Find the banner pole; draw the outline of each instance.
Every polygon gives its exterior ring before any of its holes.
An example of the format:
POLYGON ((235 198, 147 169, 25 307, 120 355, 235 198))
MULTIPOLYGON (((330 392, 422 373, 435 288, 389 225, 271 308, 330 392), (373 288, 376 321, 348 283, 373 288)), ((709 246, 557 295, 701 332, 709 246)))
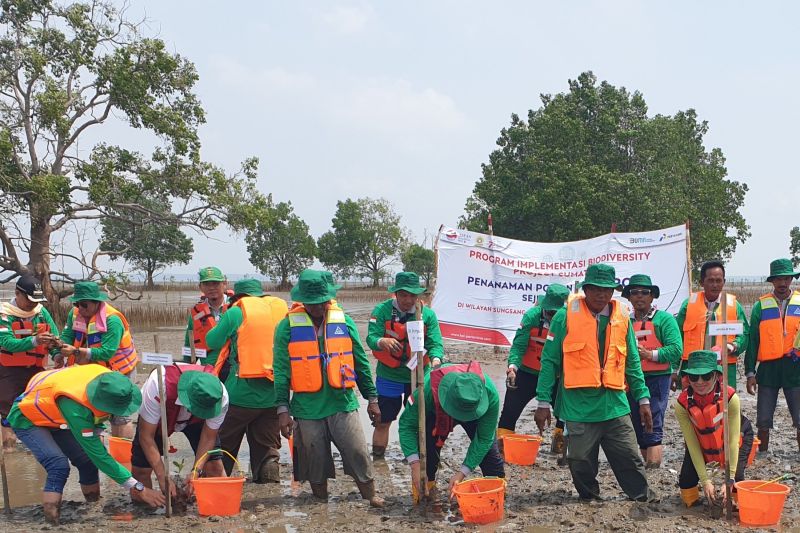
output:
POLYGON ((689 286, 689 292, 691 293, 693 289, 693 282, 692 278, 693 272, 691 254, 691 239, 690 235, 691 225, 691 221, 687 219, 685 223, 686 233, 686 244, 687 266, 687 270, 689 286))
MULTIPOLYGON (((491 213, 489 211, 487 220, 488 222, 488 232, 490 239, 490 245, 493 241, 494 234, 493 231, 493 221, 491 213)), ((500 349, 496 342, 493 340, 493 354, 496 360, 498 359, 500 354, 500 349)), ((497 282, 497 276, 496 272, 497 266, 497 262, 492 262, 492 281, 497 282)), ((493 333, 496 333, 496 318, 493 313, 493 318, 492 329, 493 333)), ((493 289, 492 296, 492 305, 495 305, 495 294, 493 289)), ((490 247, 492 256, 494 256, 494 246, 490 247)))

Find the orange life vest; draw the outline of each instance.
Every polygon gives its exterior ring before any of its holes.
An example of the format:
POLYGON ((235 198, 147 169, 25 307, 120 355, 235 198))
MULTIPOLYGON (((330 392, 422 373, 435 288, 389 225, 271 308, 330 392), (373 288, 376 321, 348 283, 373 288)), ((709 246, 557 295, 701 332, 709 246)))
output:
POLYGON ((611 310, 605 341, 604 360, 602 369, 600 363, 597 329, 598 322, 586 305, 584 296, 580 295, 570 301, 567 307, 566 326, 567 332, 562 345, 563 361, 564 387, 568 389, 575 388, 597 388, 602 387, 615 390, 625 390, 625 368, 627 353, 627 335, 630 324, 629 313, 625 305, 615 300, 610 300, 611 310))
MULTIPOLYGON (((704 291, 691 293, 687 305, 686 314, 683 326, 683 342, 684 348, 682 360, 686 361, 691 352, 704 349, 705 342, 708 310, 705 299, 704 291)), ((734 322, 738 321, 736 298, 733 294, 727 293, 727 322, 734 322)), ((736 335, 729 335, 725 340, 721 335, 714 338, 714 351, 721 351, 723 342, 732 343, 736 340, 736 335)), ((716 322, 722 322, 722 306, 720 303, 715 312, 716 322)), ((736 364, 738 358, 733 355, 728 355, 728 364, 736 364)))
POLYGON ((782 318, 780 307, 774 294, 767 294, 760 297, 761 309, 761 314, 759 326, 759 344, 757 358, 759 362, 774 360, 790 355, 794 346, 794 340, 800 329, 800 291, 794 291, 787 305, 785 314, 782 318))
MULTIPOLYGON (((656 336, 654 324, 651 320, 646 320, 636 321, 632 318, 635 335, 639 344, 650 350, 656 350, 664 346, 656 336)), ((642 358, 640 353, 642 372, 667 371, 670 367, 669 363, 659 363, 647 357, 642 358)))
POLYGON ((530 329, 528 345, 522 359, 522 364, 527 367, 537 371, 541 371, 541 355, 549 332, 548 328, 543 327, 543 321, 540 320, 540 326, 534 326, 530 329))
MULTIPOLYGON (((391 368, 397 368, 409 360, 411 356, 411 351, 407 336, 406 323, 402 322, 398 319, 398 312, 393 305, 391 319, 385 321, 385 337, 394 339, 401 343, 403 347, 401 354, 395 355, 389 351, 380 351, 373 350, 373 354, 377 360, 391 368)), ((427 354, 424 359, 424 364, 428 365, 430 361, 427 354)), ((427 327, 423 325, 424 331, 427 332, 427 327)))
MULTIPOLYGON (((245 296, 230 306, 242 309, 243 321, 236 332, 236 344, 238 364, 238 370, 237 377, 242 378, 266 378, 274 382, 273 359, 274 330, 277 325, 286 315, 288 307, 285 301, 280 298, 269 296, 245 296)), ((231 338, 223 346, 215 367, 215 373, 219 376, 225 360, 229 357, 231 338)))
MULTIPOLYGON (((717 462, 721 465, 725 464, 724 457, 723 399, 721 385, 718 381, 715 385, 714 391, 703 398, 695 398, 693 389, 690 385, 683 390, 678 398, 678 403, 687 410, 702 451, 705 463, 717 462)), ((728 395, 729 401, 736 392, 732 387, 728 387, 728 395)))
MULTIPOLYGON (((194 305, 191 310, 193 341, 196 348, 208 351, 208 347, 206 341, 206 334, 217 325, 217 320, 211 310, 211 308, 207 300, 202 300, 194 305)), ((224 302, 220 310, 223 314, 229 306, 224 302)))
MULTIPOLYGON (((46 359, 48 353, 46 345, 37 345, 30 350, 25 352, 17 352, 13 353, 3 348, 0 348, 0 366, 9 367, 37 367, 44 368, 46 359)), ((11 324, 12 332, 15 338, 20 339, 35 336, 36 334, 49 332, 49 325, 45 322, 38 322, 34 328, 33 321, 11 316, 11 324)))
MULTIPOLYGON (((114 315, 120 318, 124 328, 124 332, 116 351, 109 361, 91 361, 126 375, 135 370, 139 360, 132 338, 128 321, 122 313, 106 302, 104 303, 107 319, 114 315)), ((105 332, 98 332, 96 326, 96 316, 94 316, 87 325, 86 333, 73 329, 74 335, 73 346, 78 347, 98 348, 102 347, 102 337, 105 332)), ((72 312, 73 326, 78 315, 78 310, 74 308, 72 312)), ((68 366, 74 364, 74 356, 70 356, 67 362, 68 366)))
POLYGON ((291 389, 296 392, 318 392, 323 387, 323 363, 329 386, 338 389, 352 388, 356 386, 356 378, 352 339, 350 337, 343 310, 337 304, 329 303, 323 328, 325 353, 320 353, 316 327, 302 304, 295 302, 288 313, 290 332, 290 338, 288 346, 291 372, 291 389))
POLYGON ((18 406, 22 414, 36 426, 54 428, 67 429, 67 424, 56 402, 61 397, 66 397, 91 410, 96 420, 108 417, 109 413, 99 410, 90 403, 86 392, 88 384, 97 377, 112 371, 99 365, 93 364, 88 364, 40 372, 31 378, 19 401, 18 406))

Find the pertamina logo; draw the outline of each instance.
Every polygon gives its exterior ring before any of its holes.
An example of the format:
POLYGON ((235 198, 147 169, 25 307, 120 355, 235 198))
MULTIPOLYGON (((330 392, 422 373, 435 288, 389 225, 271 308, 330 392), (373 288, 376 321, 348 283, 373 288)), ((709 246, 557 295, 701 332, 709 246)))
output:
POLYGON ((458 232, 453 229, 449 229, 444 232, 445 237, 449 240, 456 240, 458 236, 458 232))

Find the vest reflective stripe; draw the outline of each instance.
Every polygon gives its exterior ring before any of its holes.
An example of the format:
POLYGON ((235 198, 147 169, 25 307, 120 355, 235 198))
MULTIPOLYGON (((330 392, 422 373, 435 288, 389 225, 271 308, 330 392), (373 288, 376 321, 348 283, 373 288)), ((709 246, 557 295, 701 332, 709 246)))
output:
POLYGON ((761 314, 759 326, 759 342, 757 358, 759 362, 774 360, 791 355, 795 338, 800 330, 800 291, 794 291, 787 305, 785 314, 782 318, 778 301, 771 293, 760 297, 761 309, 761 314))
POLYGON ((527 367, 537 371, 541 371, 541 356, 549 330, 541 326, 535 326, 530 329, 528 345, 522 359, 522 364, 527 367))
MULTIPOLYGON (((217 321, 212 312, 210 306, 207 301, 204 300, 194 305, 190 312, 192 320, 192 335, 195 348, 202 349, 208 351, 208 347, 206 341, 206 334, 217 325, 217 321)), ((227 304, 223 304, 221 310, 223 314, 228 308, 227 304)))
MULTIPOLYGON (((46 357, 48 353, 46 345, 39 345, 26 352, 17 352, 13 353, 7 350, 0 348, 0 366, 9 367, 37 367, 44 368, 46 357)), ((35 327, 32 321, 18 318, 12 317, 11 327, 14 338, 21 339, 30 337, 37 333, 49 332, 49 325, 45 322, 38 322, 35 327)))
MULTIPOLYGON (((682 360, 686 361, 691 352, 704 349, 708 309, 705 300, 704 291, 691 293, 687 306, 683 327, 683 340, 684 348, 682 360)), ((727 292, 727 322, 734 322, 738 320, 737 313, 736 297, 727 292)), ((724 341, 722 336, 715 336, 714 341, 715 351, 720 351, 724 341)), ((716 322, 722 322, 722 306, 720 303, 715 312, 716 322)), ((738 361, 736 356, 728 355, 728 364, 734 364, 738 361)), ((736 335, 729 335, 724 342, 731 343, 736 340, 736 335)))
POLYGON ((585 303, 583 296, 577 296, 567 306, 566 326, 567 332, 562 345, 563 359, 564 387, 568 389, 575 388, 597 388, 602 387, 615 390, 625 390, 625 365, 627 354, 627 335, 630 324, 629 313, 625 305, 615 300, 611 300, 611 312, 605 341, 604 360, 602 370, 600 365, 597 329, 597 320, 591 313, 585 303))
POLYGON ((91 410, 96 420, 106 417, 110 414, 95 408, 89 401, 86 391, 88 384, 97 377, 111 371, 99 365, 89 364, 41 372, 35 375, 29 382, 18 403, 19 408, 23 415, 35 425, 40 427, 61 428, 66 426, 66 422, 56 403, 60 397, 66 397, 91 410))
MULTIPOLYGON (((717 462, 721 465, 725 464, 723 451, 724 436, 721 385, 717 383, 710 402, 702 406, 693 396, 693 390, 691 386, 686 387, 678 397, 678 403, 687 410, 702 451, 705 463, 717 462)), ((735 389, 728 387, 729 399, 735 394, 735 389)))
MULTIPOLYGON (((107 319, 113 316, 118 316, 124 326, 124 331, 118 347, 114 355, 107 361, 91 361, 127 375, 135 369, 139 361, 133 342, 128 321, 122 313, 106 302, 105 306, 107 319)), ((86 333, 73 330, 74 334, 73 346, 78 347, 98 348, 102 347, 102 339, 103 333, 96 330, 95 316, 88 323, 86 333)), ((78 315, 78 310, 73 308, 73 325, 78 315)), ((74 357, 70 357, 68 361, 69 366, 74 363, 74 357)))
MULTIPOLYGON (((649 350, 656 350, 664 346, 657 337, 653 322, 648 320, 638 321, 633 320, 632 324, 638 344, 643 346, 649 350)), ((642 358, 640 353, 641 364, 643 372, 651 372, 668 370, 670 367, 669 363, 659 363, 654 361, 650 358, 642 358)))
MULTIPOLYGON (((273 353, 274 331, 277 325, 286 315, 288 307, 285 301, 279 298, 270 296, 256 297, 249 296, 240 299, 232 305, 241 308, 243 321, 237 332, 235 341, 236 345, 238 364, 238 378, 266 378, 274 382, 273 361, 273 353)), ((223 349, 229 352, 231 339, 223 349)), ((227 356, 223 358, 222 353, 219 359, 223 361, 227 356)))
MULTIPOLYGON (((391 368, 397 368, 410 359, 411 355, 410 345, 407 339, 406 324, 400 322, 394 319, 385 321, 385 338, 393 338, 402 344, 403 348, 401 355, 397 356, 388 351, 373 350, 373 354, 377 360, 391 368)), ((426 354, 424 364, 429 365, 429 359, 426 354)), ((423 331, 426 332, 427 328, 423 325, 423 331)))

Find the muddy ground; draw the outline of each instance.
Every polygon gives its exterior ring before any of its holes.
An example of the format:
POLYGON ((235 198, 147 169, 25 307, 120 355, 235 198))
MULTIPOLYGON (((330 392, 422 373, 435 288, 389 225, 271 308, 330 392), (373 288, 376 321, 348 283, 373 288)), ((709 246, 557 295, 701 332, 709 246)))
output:
MULTIPOLYGON (((675 416, 668 415, 665 432, 665 462, 661 469, 648 471, 648 477, 660 500, 646 505, 625 500, 606 461, 602 461, 599 477, 604 501, 581 504, 571 482, 568 469, 557 465, 556 458, 549 453, 549 434, 547 434, 534 467, 507 466, 506 515, 501 522, 477 528, 463 522, 456 506, 445 505, 442 513, 424 516, 411 505, 409 468, 403 463, 395 429, 386 459, 374 463, 378 488, 388 503, 384 509, 372 510, 360 498, 351 478, 343 476, 336 451, 338 478, 330 483, 331 499, 326 505, 312 499, 309 487, 292 485, 290 461, 285 445, 282 451, 282 483, 278 485, 245 484, 241 513, 234 518, 199 517, 193 504, 185 515, 166 519, 163 509, 155 511, 132 504, 127 494, 107 479, 103 480, 103 497, 97 505, 83 502, 76 482, 77 472, 73 471, 65 496, 61 527, 46 527, 38 500, 44 474, 31 456, 22 450, 7 456, 14 514, 0 517, 0 531, 75 531, 122 532, 133 531, 264 532, 317 531, 436 531, 477 529, 483 531, 584 531, 589 530, 632 531, 715 531, 738 528, 736 519, 732 524, 712 518, 702 506, 687 510, 680 500, 676 483, 684 451, 675 416)), ((769 454, 758 456, 746 476, 751 479, 773 479, 788 471, 800 475, 800 457, 784 400, 780 399, 769 454)), ((453 360, 479 359, 503 395, 505 351, 495 354, 492 348, 446 342, 447 355, 453 360)), ((800 532, 800 496, 791 481, 792 491, 787 500, 779 530, 800 532)), ((443 456, 448 465, 459 466, 469 442, 459 427, 446 443, 443 456)), ((178 352, 182 339, 180 328, 163 328, 159 332, 161 351, 178 352)), ((370 304, 342 302, 365 333, 370 304)), ((535 432, 532 402, 517 425, 517 432, 535 432)), ((140 350, 151 351, 153 331, 135 335, 140 350)), ((755 418, 755 398, 742 393, 745 414, 755 418)), ((179 457, 187 456, 188 445, 180 434, 175 440, 179 457)), ((452 470, 443 465, 439 477, 440 489, 445 487, 452 470)), ((371 428, 363 415, 365 436, 370 441, 371 428)), ((244 445, 239 459, 248 457, 244 445)))

